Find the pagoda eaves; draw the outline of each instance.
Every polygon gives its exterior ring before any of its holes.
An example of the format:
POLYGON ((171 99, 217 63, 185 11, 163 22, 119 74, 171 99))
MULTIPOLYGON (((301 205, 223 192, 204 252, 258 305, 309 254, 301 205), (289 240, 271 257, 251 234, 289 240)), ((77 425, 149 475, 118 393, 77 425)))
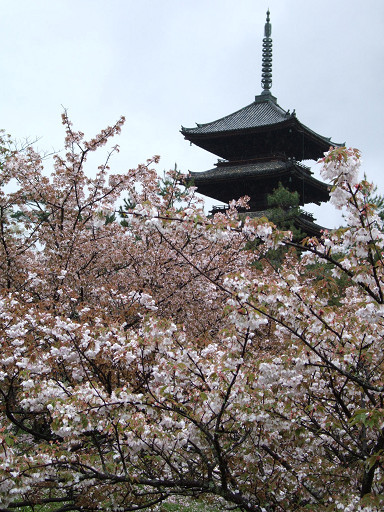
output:
POLYGON ((332 142, 330 138, 321 136, 300 122, 297 118, 295 112, 286 111, 278 105, 275 97, 268 93, 256 97, 253 103, 231 114, 210 123, 200 124, 192 128, 181 127, 181 132, 188 141, 218 156, 229 160, 236 159, 245 159, 279 154, 283 154, 288 158, 294 158, 298 160, 318 159, 332 146, 338 146, 342 144, 332 142))
POLYGON ((329 200, 329 185, 315 178, 309 168, 294 160, 287 160, 277 159, 268 161, 226 162, 219 162, 215 168, 202 172, 191 172, 190 176, 199 193, 226 203, 232 200, 246 195, 250 197, 249 204, 251 211, 268 209, 268 196, 281 184, 291 191, 297 191, 299 195, 299 201, 301 205, 311 202, 318 204, 329 200))

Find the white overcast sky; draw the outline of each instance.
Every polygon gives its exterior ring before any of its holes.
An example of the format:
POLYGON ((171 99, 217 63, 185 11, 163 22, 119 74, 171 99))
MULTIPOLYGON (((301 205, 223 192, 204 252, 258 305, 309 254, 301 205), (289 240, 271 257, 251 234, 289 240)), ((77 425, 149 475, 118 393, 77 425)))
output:
MULTIPOLYGON (((156 153, 161 155, 160 171, 177 165, 181 171, 202 171, 212 168, 218 157, 186 142, 179 132, 181 125, 188 127, 220 118, 249 104, 261 91, 261 49, 266 10, 270 7, 273 44, 273 79, 272 92, 285 110, 295 109, 299 120, 320 134, 362 150, 366 175, 384 192, 383 152, 384 118, 384 0, 136 0, 0 0, 0 119, 0 126, 17 138, 39 138, 38 147, 47 151, 60 150, 63 144, 62 110, 67 108, 76 128, 91 136, 123 115, 128 119, 119 141, 121 152, 112 167, 115 172, 134 167, 156 153)), ((339 218, 328 204, 316 210, 317 221, 331 228, 339 218)))

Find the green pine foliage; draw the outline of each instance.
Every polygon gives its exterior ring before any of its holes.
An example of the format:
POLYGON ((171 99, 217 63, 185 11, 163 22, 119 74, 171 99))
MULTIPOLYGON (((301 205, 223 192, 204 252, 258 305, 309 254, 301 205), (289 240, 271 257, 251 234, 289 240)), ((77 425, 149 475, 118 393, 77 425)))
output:
POLYGON ((269 209, 266 216, 281 230, 288 230, 292 232, 294 241, 301 241, 304 235, 295 225, 295 219, 301 214, 301 210, 299 206, 299 195, 297 191, 292 192, 282 185, 280 182, 278 186, 271 195, 270 193, 267 198, 269 209))

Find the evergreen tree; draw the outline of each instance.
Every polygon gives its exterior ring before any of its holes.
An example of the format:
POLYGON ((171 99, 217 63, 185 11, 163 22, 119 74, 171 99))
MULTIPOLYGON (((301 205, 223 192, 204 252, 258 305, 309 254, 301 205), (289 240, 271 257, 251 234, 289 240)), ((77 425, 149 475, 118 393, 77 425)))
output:
POLYGON ((292 232, 294 241, 300 241, 304 236, 303 232, 295 226, 295 220, 300 216, 301 212, 299 204, 299 195, 297 191, 292 192, 284 186, 280 182, 278 186, 267 198, 269 209, 266 216, 281 230, 288 230, 292 232))

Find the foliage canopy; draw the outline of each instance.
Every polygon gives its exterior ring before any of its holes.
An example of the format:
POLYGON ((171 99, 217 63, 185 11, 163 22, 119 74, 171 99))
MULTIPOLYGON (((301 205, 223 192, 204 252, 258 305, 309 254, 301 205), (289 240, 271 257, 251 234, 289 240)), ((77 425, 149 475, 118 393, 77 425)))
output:
POLYGON ((344 148, 332 150, 324 157, 323 175, 333 183, 332 200, 336 207, 345 207, 348 227, 306 241, 306 252, 288 252, 278 269, 267 262, 266 253, 280 244, 295 245, 286 233, 277 231, 266 219, 238 219, 235 202, 227 213, 207 218, 193 188, 183 188, 177 171, 171 171, 160 181, 153 167, 158 157, 122 174, 109 174, 109 161, 113 148, 92 180, 83 171, 87 156, 120 132, 123 118, 88 142, 81 132, 75 132, 64 113, 66 155, 55 155, 52 177, 44 175, 42 158, 30 147, 4 153, 1 175, 0 210, 0 511, 10 511, 19 506, 53 503, 60 511, 128 511, 159 506, 171 496, 215 496, 245 512, 322 510, 381 510, 383 506, 384 394, 383 255, 384 237, 381 221, 368 199, 372 186, 357 180, 359 152, 344 148), (124 222, 116 221, 118 197, 128 198, 121 213, 124 222), (322 279, 313 273, 314 264, 328 263, 322 279), (19 186, 9 194, 3 189, 12 180, 19 186), (254 251, 244 249, 254 240, 260 240, 254 251), (343 275, 343 287, 335 282, 343 275))

